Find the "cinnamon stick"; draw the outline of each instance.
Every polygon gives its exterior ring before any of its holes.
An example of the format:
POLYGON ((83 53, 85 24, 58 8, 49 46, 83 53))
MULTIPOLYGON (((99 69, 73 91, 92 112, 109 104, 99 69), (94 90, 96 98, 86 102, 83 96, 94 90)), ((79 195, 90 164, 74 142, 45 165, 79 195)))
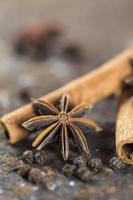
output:
POLYGON ((124 90, 122 94, 120 100, 119 108, 118 110, 116 124, 116 149, 117 153, 122 161, 128 164, 133 164, 133 87, 131 91, 124 90))
MULTIPOLYGON (((69 93, 70 96, 74 104, 84 103, 93 104, 102 99, 108 96, 117 90, 121 87, 121 82, 128 76, 132 73, 132 68, 130 64, 129 60, 133 58, 133 49, 130 49, 117 56, 108 62, 104 64, 100 67, 85 75, 77 79, 54 91, 49 94, 42 97, 41 99, 44 100, 53 101, 59 97, 64 93, 69 93)), ((26 130, 21 127, 22 122, 23 122, 34 116, 34 114, 31 103, 27 105, 22 107, 6 115, 1 118, 1 122, 5 128, 9 138, 9 143, 14 144, 19 141, 23 139, 27 134, 26 130)))

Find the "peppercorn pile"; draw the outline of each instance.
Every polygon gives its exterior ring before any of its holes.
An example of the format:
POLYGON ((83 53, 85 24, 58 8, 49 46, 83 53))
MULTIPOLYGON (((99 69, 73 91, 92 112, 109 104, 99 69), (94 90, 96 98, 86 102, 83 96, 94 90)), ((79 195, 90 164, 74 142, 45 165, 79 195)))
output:
MULTIPOLYGON (((126 165, 120 161, 118 157, 117 156, 113 156, 106 165, 104 165, 101 159, 96 157, 93 157, 89 156, 88 158, 84 156, 79 156, 73 152, 72 154, 73 156, 64 165, 62 163, 62 173, 68 177, 73 177, 77 178, 83 182, 89 183, 91 180, 93 175, 95 175, 98 173, 103 172, 101 173, 106 173, 107 171, 112 172, 112 168, 114 170, 123 170, 123 172, 126 168, 126 165)), ((25 150, 23 153, 21 158, 17 164, 16 168, 14 168, 22 177, 29 181, 33 183, 40 184, 46 187, 47 185, 47 181, 51 180, 51 176, 46 175, 45 171, 48 166, 47 167, 47 162, 45 154, 45 149, 44 151, 40 151, 34 152, 30 150, 25 150)), ((53 177, 55 178, 56 177, 57 179, 57 176, 53 177)))

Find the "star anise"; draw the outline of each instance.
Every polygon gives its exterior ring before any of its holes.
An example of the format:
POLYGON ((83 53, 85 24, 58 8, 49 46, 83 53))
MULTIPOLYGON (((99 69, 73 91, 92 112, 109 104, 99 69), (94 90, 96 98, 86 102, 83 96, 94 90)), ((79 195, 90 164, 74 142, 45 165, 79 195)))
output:
POLYGON ((62 95, 60 103, 60 107, 58 108, 49 102, 40 100, 35 100, 37 101, 33 102, 33 107, 35 110, 40 116, 35 117, 23 123, 22 126, 26 129, 30 131, 41 130, 41 132, 38 136, 33 143, 33 147, 37 147, 38 150, 40 150, 46 145, 51 142, 51 141, 57 134, 59 137, 59 141, 61 145, 61 153, 64 160, 67 160, 69 155, 69 138, 71 137, 78 148, 88 154, 89 152, 87 141, 82 131, 83 126, 84 127, 93 128, 97 131, 101 130, 100 128, 95 121, 85 118, 80 118, 83 114, 88 108, 88 106, 81 104, 83 105, 78 105, 72 109, 71 108, 71 104, 70 100, 69 95, 62 95))

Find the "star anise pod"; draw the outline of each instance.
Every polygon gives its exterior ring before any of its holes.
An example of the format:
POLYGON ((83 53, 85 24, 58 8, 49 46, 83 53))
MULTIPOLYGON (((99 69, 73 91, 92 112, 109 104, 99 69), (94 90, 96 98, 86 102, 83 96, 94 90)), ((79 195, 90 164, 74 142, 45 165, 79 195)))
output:
POLYGON ((37 101, 33 102, 33 107, 35 110, 40 116, 37 116, 23 123, 22 126, 26 129, 30 131, 41 130, 41 132, 38 136, 33 143, 33 147, 37 147, 38 150, 40 150, 46 145, 51 142, 51 141, 57 134, 59 137, 59 141, 61 145, 61 153, 64 160, 67 160, 69 155, 69 138, 71 137, 78 148, 88 154, 89 152, 87 141, 82 131, 83 126, 84 127, 93 128, 97 131, 101 130, 101 129, 97 124, 96 122, 90 119, 84 118, 80 118, 83 114, 88 108, 89 107, 82 104, 83 105, 78 105, 72 109, 71 108, 71 104, 70 100, 69 95, 62 95, 60 103, 60 107, 58 108, 49 102, 40 100, 35 100, 37 101))

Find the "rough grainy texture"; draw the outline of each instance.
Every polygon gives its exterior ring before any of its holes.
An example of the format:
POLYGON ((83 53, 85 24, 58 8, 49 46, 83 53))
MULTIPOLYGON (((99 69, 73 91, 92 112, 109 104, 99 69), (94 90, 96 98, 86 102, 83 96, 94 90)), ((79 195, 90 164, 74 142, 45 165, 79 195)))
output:
MULTIPOLYGON (((111 0, 113 1, 101 0, 89 1, 73 0, 69 1, 63 0, 37 0, 31 0, 27 1, 17 0, 1 0, 0 3, 0 116, 13 110, 26 103, 25 99, 20 97, 23 90, 27 90, 31 97, 39 97, 57 88, 76 77, 90 70, 95 64, 100 62, 115 55, 123 49, 132 41, 133 31, 132 21, 133 13, 132 9, 133 3, 131 0, 111 0), (42 18, 44 19, 55 18, 60 19, 66 27, 69 39, 79 41, 84 47, 87 56, 85 64, 68 65, 70 62, 64 62, 63 59, 55 58, 51 58, 44 62, 36 62, 27 58, 17 58, 12 52, 12 48, 11 44, 12 38, 16 37, 16 32, 24 25, 42 18)), ((132 200, 133 192, 133 167, 126 167, 126 171, 112 171, 108 168, 105 168, 105 172, 101 172, 91 177, 90 183, 82 183, 79 179, 65 177, 62 173, 62 167, 66 164, 61 159, 54 146, 45 149, 44 153, 45 157, 44 165, 39 166, 45 170, 45 173, 50 175, 52 180, 47 185, 47 189, 31 183, 22 178, 14 169, 18 161, 18 157, 22 155, 23 151, 31 148, 31 143, 29 140, 14 146, 9 145, 7 141, 1 133, 0 138, 0 200, 51 200, 55 199, 74 200, 106 200, 123 199, 132 200)), ((114 116, 116 105, 115 100, 109 99, 96 105, 88 115, 96 120, 105 127, 105 131, 100 135, 87 134, 93 156, 100 157, 104 163, 108 163, 114 152, 114 116)))

